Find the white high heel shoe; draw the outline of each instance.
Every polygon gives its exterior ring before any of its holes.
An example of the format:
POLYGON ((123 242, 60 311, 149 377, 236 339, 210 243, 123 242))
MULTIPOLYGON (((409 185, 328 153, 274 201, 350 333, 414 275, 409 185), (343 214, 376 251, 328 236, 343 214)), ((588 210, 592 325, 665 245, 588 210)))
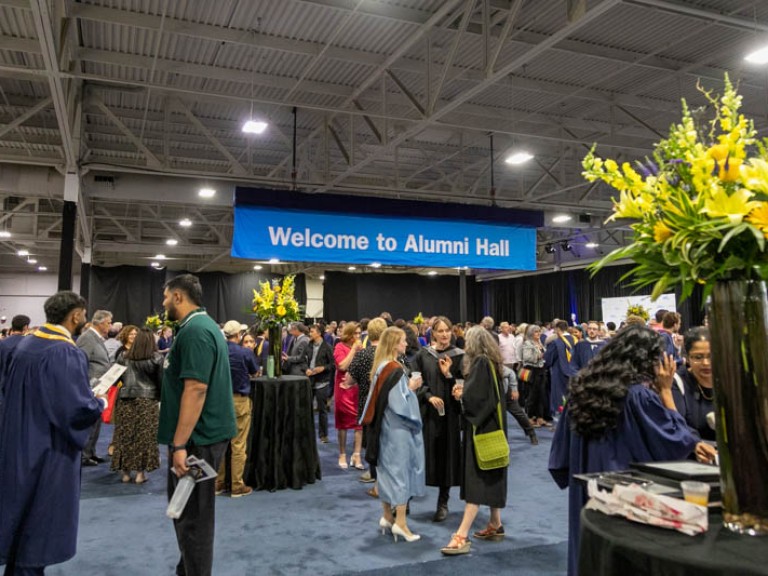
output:
POLYGON ((396 524, 392 524, 391 529, 393 536, 395 542, 397 542, 398 535, 402 537, 408 542, 414 542, 420 540, 421 536, 417 534, 413 534, 409 535, 404 532, 400 526, 396 524))
POLYGON ((392 530, 392 523, 388 521, 383 517, 381 517, 379 522, 379 526, 381 530, 382 535, 384 535, 385 534, 387 530, 392 530))

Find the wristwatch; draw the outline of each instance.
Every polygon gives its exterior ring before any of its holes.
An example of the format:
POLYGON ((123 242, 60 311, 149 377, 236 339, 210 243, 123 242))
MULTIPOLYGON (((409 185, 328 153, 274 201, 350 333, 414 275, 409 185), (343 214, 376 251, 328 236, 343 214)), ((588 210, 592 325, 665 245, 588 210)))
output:
POLYGON ((186 452, 187 448, 186 444, 182 445, 176 445, 170 444, 169 447, 170 453, 172 454, 178 451, 185 450, 186 452))

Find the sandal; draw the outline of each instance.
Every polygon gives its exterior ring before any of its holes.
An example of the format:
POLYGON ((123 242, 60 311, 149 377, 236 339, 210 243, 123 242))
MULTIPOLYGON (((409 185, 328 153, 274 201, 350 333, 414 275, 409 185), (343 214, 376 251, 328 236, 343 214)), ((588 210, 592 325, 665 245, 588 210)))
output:
POLYGON ((445 555, 460 555, 470 553, 471 542, 468 537, 461 536, 457 533, 454 533, 449 544, 441 549, 441 553, 445 555))
POLYGON ((348 465, 346 459, 346 455, 340 455, 339 458, 338 464, 340 468, 344 470, 348 469, 348 465))
POLYGON ((485 529, 480 531, 474 532, 473 535, 475 537, 482 540, 499 541, 503 540, 505 534, 504 530, 503 525, 499 525, 498 527, 494 527, 489 523, 485 529))
POLYGON ((374 487, 366 491, 366 494, 371 497, 374 498, 378 499, 379 495, 378 491, 376 487, 374 487))
POLYGON ((130 483, 132 479, 131 478, 130 473, 123 473, 122 477, 121 479, 122 483, 130 483))
POLYGON ((354 468, 358 470, 366 470, 362 462, 360 453, 353 453, 350 459, 349 465, 354 468))
POLYGON ((135 481, 134 479, 135 484, 142 484, 148 481, 148 478, 142 473, 138 473, 136 476, 135 481))

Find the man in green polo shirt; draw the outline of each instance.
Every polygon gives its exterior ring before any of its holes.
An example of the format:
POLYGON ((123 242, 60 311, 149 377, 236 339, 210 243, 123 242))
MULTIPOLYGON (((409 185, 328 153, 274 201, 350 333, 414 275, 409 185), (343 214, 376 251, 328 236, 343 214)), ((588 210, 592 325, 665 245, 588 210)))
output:
MULTIPOLYGON (((236 433, 236 428, 227 344, 218 326, 202 308, 202 288, 197 277, 186 273, 172 279, 165 284, 163 305, 170 319, 179 322, 173 344, 166 358, 163 380, 158 442, 169 446, 168 499, 172 497, 179 478, 189 471, 185 461, 190 454, 204 460, 217 470, 230 440, 236 433)), ((173 521, 181 557, 176 569, 177 576, 210 576, 212 572, 215 506, 215 483, 211 479, 196 485, 180 518, 173 521)))

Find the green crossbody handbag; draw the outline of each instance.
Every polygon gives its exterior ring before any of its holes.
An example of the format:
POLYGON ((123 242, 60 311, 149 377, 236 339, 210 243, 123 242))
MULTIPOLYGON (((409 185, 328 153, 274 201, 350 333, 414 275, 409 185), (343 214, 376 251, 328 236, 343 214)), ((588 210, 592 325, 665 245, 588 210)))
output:
POLYGON ((496 372, 494 367, 491 363, 491 369, 493 376, 494 384, 494 388, 497 398, 497 412, 499 425, 499 429, 491 432, 481 434, 477 434, 475 426, 473 424, 473 439, 476 459, 480 470, 490 470, 507 467, 509 464, 509 446, 503 430, 503 422, 501 410, 501 401, 499 396, 496 372))

